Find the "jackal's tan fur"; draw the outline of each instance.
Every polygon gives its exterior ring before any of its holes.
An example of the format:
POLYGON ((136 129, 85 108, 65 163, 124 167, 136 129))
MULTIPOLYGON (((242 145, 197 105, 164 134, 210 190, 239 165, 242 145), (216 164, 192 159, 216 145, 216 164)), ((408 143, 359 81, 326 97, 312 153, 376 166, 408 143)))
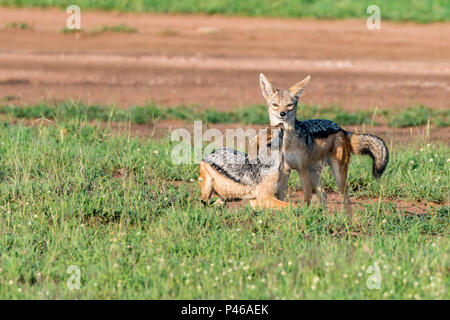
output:
MULTIPOLYGON (((239 181, 235 181, 222 170, 224 166, 220 164, 210 164, 205 158, 200 164, 200 172, 199 183, 201 191, 201 197, 203 201, 208 202, 214 193, 218 195, 222 200, 245 199, 250 199, 250 205, 254 208, 283 208, 290 205, 286 202, 276 199, 275 194, 281 172, 280 166, 284 164, 281 150, 282 138, 282 134, 271 135, 272 130, 280 130, 281 124, 276 127, 267 128, 266 141, 265 145, 260 145, 261 140, 259 135, 254 138, 250 144, 250 149, 255 148, 252 144, 256 144, 256 149, 265 148, 270 148, 274 139, 279 139, 279 146, 280 164, 276 169, 271 171, 267 174, 263 174, 255 183, 244 183, 239 181)), ((240 166, 236 165, 236 173, 242 170, 240 166)))

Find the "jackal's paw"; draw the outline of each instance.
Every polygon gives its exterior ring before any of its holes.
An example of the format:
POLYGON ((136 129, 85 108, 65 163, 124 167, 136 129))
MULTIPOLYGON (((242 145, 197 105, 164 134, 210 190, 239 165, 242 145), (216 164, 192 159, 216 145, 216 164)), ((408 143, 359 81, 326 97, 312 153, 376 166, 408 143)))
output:
POLYGON ((221 206, 225 204, 225 202, 220 198, 216 200, 213 204, 215 206, 221 206))

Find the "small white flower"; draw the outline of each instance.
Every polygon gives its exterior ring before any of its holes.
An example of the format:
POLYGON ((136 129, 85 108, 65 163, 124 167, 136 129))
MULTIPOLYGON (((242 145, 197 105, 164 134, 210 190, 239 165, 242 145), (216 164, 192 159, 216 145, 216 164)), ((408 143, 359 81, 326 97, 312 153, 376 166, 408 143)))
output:
POLYGON ((153 152, 154 154, 158 154, 160 152, 158 150, 154 150, 153 152))
POLYGON ((285 276, 286 275, 286 271, 283 270, 281 273, 282 276, 285 276))
POLYGON ((430 157, 429 162, 433 162, 434 161, 432 157, 431 159, 430 157))
POLYGON ((257 221, 259 222, 257 223, 262 224, 263 221, 261 219, 257 221))

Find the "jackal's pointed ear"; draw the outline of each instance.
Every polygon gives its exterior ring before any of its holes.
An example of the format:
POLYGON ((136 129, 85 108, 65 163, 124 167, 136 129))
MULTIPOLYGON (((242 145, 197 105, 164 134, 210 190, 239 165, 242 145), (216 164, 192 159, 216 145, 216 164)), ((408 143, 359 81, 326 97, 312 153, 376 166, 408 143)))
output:
POLYGON ((304 89, 310 80, 310 76, 309 76, 305 78, 305 79, 291 87, 289 90, 291 93, 292 94, 298 97, 300 97, 301 96, 304 89))
POLYGON ((261 72, 260 77, 260 85, 262 92, 263 97, 267 100, 269 98, 277 92, 277 90, 263 74, 261 72))
POLYGON ((250 160, 253 160, 257 158, 258 157, 259 143, 259 135, 257 135, 250 141, 249 146, 249 150, 248 155, 250 160))

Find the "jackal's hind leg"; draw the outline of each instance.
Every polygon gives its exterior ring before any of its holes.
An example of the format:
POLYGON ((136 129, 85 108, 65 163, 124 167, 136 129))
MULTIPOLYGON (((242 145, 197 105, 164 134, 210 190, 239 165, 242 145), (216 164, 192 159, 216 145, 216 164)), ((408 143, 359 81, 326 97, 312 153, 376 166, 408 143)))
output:
POLYGON ((272 209, 276 209, 285 208, 289 206, 289 202, 282 201, 272 196, 263 199, 259 199, 251 200, 250 202, 253 208, 272 209))
POLYGON ((332 172, 336 182, 338 188, 343 197, 343 203, 348 216, 351 217, 352 215, 351 202, 350 204, 349 192, 347 184, 348 168, 349 159, 342 158, 338 156, 339 157, 330 157, 330 161, 332 172))
POLYGON ((201 199, 206 203, 208 203, 213 193, 214 189, 213 185, 214 185, 213 177, 208 173, 202 165, 200 167, 200 173, 199 182, 201 194, 201 199))

